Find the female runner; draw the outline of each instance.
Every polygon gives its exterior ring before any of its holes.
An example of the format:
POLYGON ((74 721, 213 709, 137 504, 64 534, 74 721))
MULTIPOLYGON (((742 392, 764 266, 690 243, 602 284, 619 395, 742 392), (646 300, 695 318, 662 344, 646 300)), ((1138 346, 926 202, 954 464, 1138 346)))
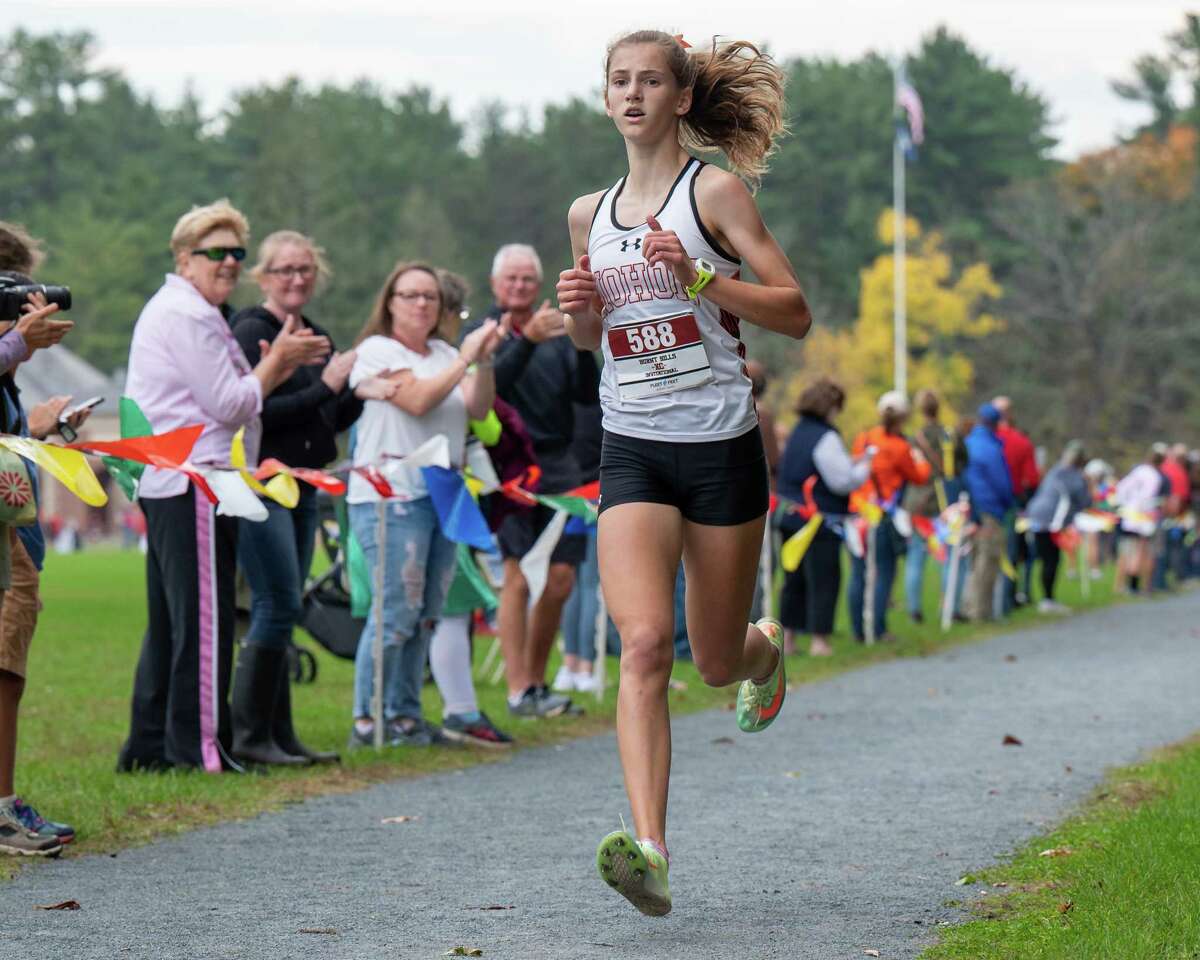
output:
POLYGON ((807 334, 812 317, 788 260, 763 223, 751 194, 740 177, 694 159, 687 148, 721 149, 735 172, 755 183, 761 175, 775 136, 783 131, 783 74, 751 44, 738 41, 691 53, 668 33, 641 31, 622 37, 609 48, 605 68, 605 108, 626 142, 629 172, 611 188, 576 199, 568 212, 575 268, 562 272, 557 290, 570 334, 579 348, 604 349, 601 395, 604 417, 598 557, 605 599, 622 638, 617 738, 637 836, 622 830, 603 838, 596 857, 601 877, 647 915, 664 915, 671 909, 665 829, 671 747, 667 693, 673 655, 673 586, 681 555, 687 580, 686 620, 696 667, 707 684, 720 687, 740 680, 736 719, 744 732, 763 730, 777 716, 786 690, 780 625, 771 619, 748 626, 768 503, 768 475, 739 334, 739 318, 798 339, 807 334), (760 282, 738 280, 743 259, 760 282))

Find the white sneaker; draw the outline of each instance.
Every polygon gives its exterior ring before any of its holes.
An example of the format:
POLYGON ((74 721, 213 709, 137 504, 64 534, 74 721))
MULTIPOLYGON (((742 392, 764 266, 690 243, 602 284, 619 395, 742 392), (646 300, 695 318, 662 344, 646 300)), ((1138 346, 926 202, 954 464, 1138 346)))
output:
POLYGON ((595 693, 599 692, 600 688, 598 679, 592 673, 573 673, 574 690, 586 693, 595 693))
POLYGON ((1038 605, 1038 612, 1044 614, 1069 614, 1073 612, 1071 608, 1052 599, 1042 599, 1038 605))
POLYGON ((557 672, 551 686, 555 692, 565 693, 578 689, 575 684, 575 679, 576 675, 563 664, 557 672))

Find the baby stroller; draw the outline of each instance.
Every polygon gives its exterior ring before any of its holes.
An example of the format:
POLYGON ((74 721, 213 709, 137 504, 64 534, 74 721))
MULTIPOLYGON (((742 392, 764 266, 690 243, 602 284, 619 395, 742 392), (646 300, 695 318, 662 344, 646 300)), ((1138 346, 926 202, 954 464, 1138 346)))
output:
MULTIPOLYGON (((366 617, 353 616, 345 544, 349 542, 345 502, 321 491, 319 498, 318 549, 324 553, 329 565, 323 572, 307 581, 302 598, 303 611, 299 625, 320 645, 335 656, 351 660, 355 658, 366 617)), ((317 677, 318 665, 313 653, 292 640, 287 651, 290 676, 295 683, 312 683, 317 677)), ((250 593, 243 577, 239 572, 237 598, 237 637, 242 638, 248 629, 250 616, 250 593)))

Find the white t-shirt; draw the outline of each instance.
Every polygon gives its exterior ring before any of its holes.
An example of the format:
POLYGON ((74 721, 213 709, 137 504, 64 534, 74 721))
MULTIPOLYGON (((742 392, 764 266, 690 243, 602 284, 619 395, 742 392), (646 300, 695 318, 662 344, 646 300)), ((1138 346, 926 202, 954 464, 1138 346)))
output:
MULTIPOLYGON (((358 422, 353 464, 383 466, 385 454, 404 456, 440 433, 447 437, 451 465, 462 465, 467 424, 466 402, 460 384, 452 390, 441 404, 422 417, 411 416, 388 401, 367 400, 358 422)), ((377 335, 367 338, 357 349, 357 358, 348 380, 351 389, 370 377, 389 371, 410 370, 419 379, 432 377, 457 361, 458 351, 442 340, 428 340, 429 354, 423 355, 412 351, 391 337, 377 335)), ((427 496, 427 489, 419 469, 392 465, 382 469, 396 493, 411 499, 427 496)), ((355 473, 350 478, 347 499, 349 503, 375 502, 382 498, 366 479, 355 473)))

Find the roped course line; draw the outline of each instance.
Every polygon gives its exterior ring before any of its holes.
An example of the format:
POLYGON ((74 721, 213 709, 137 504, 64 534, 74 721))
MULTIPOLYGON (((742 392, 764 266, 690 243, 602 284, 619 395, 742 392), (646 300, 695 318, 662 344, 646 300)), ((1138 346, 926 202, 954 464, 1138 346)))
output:
POLYGON ((484 958, 524 960, 575 958, 861 958, 869 948, 886 958, 916 957, 934 939, 938 923, 960 921, 962 912, 944 904, 971 894, 954 883, 1070 813, 1110 766, 1134 762, 1146 749, 1182 739, 1200 727, 1200 594, 1114 607, 932 655, 877 664, 792 691, 778 723, 760 735, 739 734, 731 712, 717 711, 677 719, 669 837, 675 910, 664 919, 645 918, 601 884, 594 871, 594 846, 626 809, 613 735, 516 753, 510 760, 447 774, 390 782, 350 795, 320 798, 248 821, 219 825, 109 856, 71 857, 25 869, 0 892, 0 958, 207 960, 211 958, 434 958, 457 946, 480 948, 484 958), (34 905, 79 900, 79 912, 38 911, 34 905), (400 825, 380 822, 401 814, 420 818, 400 825), (1006 733, 1024 745, 1003 746, 1006 733))

